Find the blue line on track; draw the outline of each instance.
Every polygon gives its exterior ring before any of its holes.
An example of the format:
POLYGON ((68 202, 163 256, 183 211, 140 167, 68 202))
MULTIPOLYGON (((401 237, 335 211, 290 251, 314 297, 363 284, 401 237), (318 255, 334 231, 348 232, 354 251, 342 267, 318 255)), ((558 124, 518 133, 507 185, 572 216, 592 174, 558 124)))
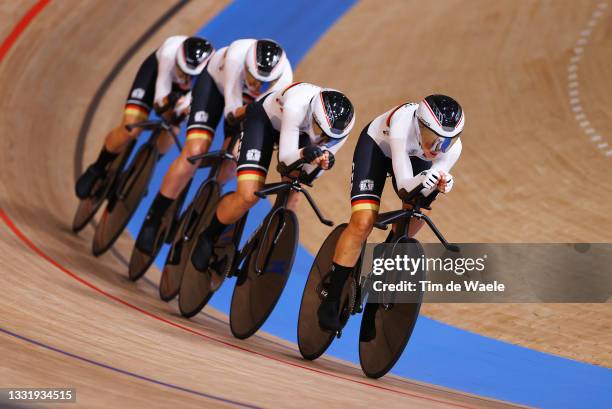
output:
POLYGON ((244 403, 237 401, 190 389, 141 375, 109 365, 77 355, 35 340, 18 334, 0 327, 0 332, 26 342, 51 351, 56 352, 74 359, 99 367, 123 374, 124 375, 144 381, 197 396, 200 397, 234 405, 238 407, 257 409, 261 409, 261 407, 244 403))
MULTIPOLYGON (((547 408, 573 408, 596 409, 612 408, 612 373, 609 369, 586 364, 538 352, 468 332, 425 317, 420 317, 411 340, 404 354, 394 368, 393 373, 422 381, 481 395, 547 408)), ((232 3, 197 33, 210 39, 218 49, 239 38, 273 38, 283 45, 295 67, 305 54, 336 21, 354 5, 354 1, 299 0, 287 1, 264 0, 260 1, 239 0, 232 3)), ((262 330, 296 343, 297 319, 302 290, 313 258, 301 245, 297 254, 293 271, 281 300, 262 330)), ((351 319, 340 340, 335 341, 327 353, 349 361, 358 362, 358 319, 351 319)), ((173 152, 163 159, 154 177, 151 192, 128 227, 132 235, 136 234, 155 193, 159 188, 163 174, 178 152, 173 152)), ((211 305, 228 314, 233 282, 227 282, 211 300, 211 305)), ((251 212, 245 236, 251 232, 270 208, 268 201, 261 201, 251 212)), ((164 263, 166 248, 157 260, 158 267, 164 263)), ((222 137, 216 136, 213 149, 218 148, 222 137)), ((205 177, 201 171, 194 186, 205 177)), ((296 78, 307 82, 309 78, 296 78)))

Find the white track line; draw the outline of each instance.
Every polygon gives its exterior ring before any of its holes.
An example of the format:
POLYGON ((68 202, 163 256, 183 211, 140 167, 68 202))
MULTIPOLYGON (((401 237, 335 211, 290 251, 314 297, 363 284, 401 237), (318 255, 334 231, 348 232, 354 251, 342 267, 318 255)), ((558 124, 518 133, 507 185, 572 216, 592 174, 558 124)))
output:
POLYGON ((585 113, 580 99, 579 82, 579 64, 582 59, 585 47, 588 45, 590 36, 599 19, 603 16, 608 6, 608 2, 604 1, 598 4, 586 26, 580 33, 580 37, 576 42, 573 52, 567 67, 568 77, 567 75, 568 85, 568 99, 571 109, 575 114, 575 118, 578 124, 585 134, 599 151, 603 154, 608 157, 612 156, 612 151, 609 144, 604 139, 592 126, 585 113))

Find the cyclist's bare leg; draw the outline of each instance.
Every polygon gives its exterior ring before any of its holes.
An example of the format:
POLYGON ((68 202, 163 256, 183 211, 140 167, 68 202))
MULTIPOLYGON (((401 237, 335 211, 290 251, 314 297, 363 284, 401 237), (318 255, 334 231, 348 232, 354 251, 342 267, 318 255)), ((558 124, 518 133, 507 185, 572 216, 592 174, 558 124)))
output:
MULTIPOLYGON (((217 179, 220 184, 224 184, 236 176, 236 162, 232 160, 225 160, 221 165, 217 179)), ((223 150, 227 149, 231 141, 231 137, 226 137, 223 144, 222 148, 223 150)), ((232 152, 235 158, 239 157, 238 156, 238 144, 235 144, 232 152)))
MULTIPOLYGON (((297 211, 297 208, 300 202, 300 197, 302 196, 298 193, 300 192, 292 191, 289 193, 289 197, 287 203, 287 208, 295 212, 297 211)), ((290 181, 291 179, 285 177, 281 180, 286 181, 290 181)), ((298 176, 300 172, 296 172, 292 174, 294 176, 298 176)))
POLYGON ((337 243, 333 259, 334 263, 342 266, 353 267, 357 263, 361 250, 363 244, 371 232, 378 213, 373 210, 360 210, 352 213, 348 226, 342 233, 337 243))
POLYGON ((116 128, 110 131, 105 139, 104 148, 110 152, 117 154, 122 153, 130 141, 137 138, 142 131, 139 129, 134 129, 131 131, 126 130, 126 125, 133 124, 145 120, 144 116, 125 115, 120 125, 116 128))
MULTIPOLYGON (((136 247, 142 251, 149 254, 152 252, 158 230, 161 225, 162 218, 186 186, 198 167, 198 164, 190 164, 186 158, 206 152, 210 145, 211 137, 207 138, 196 138, 188 139, 183 147, 180 155, 174 161, 165 175, 159 192, 156 196, 150 208, 136 243, 136 247)), ((162 153, 168 150, 174 143, 174 139, 170 133, 166 131, 160 137, 158 141, 158 147, 162 153)))
POLYGON ((124 151, 130 140, 137 138, 140 133, 139 129, 128 131, 124 126, 143 120, 144 114, 142 115, 132 115, 130 114, 124 115, 122 122, 118 127, 110 131, 106 138, 103 146, 97 158, 85 171, 77 180, 75 187, 76 196, 81 199, 85 199, 90 195, 91 191, 97 180, 102 178, 111 163, 124 151))
POLYGON ((362 209, 353 212, 347 228, 342 233, 336 245, 330 279, 327 289, 327 297, 321 304, 317 312, 321 327, 331 330, 338 330, 342 327, 339 318, 339 302, 342 290, 346 281, 352 272, 354 267, 358 261, 362 246, 367 239, 373 227, 377 215, 377 211, 369 209, 362 209))
POLYGON ((192 177, 199 166, 199 162, 192 164, 187 160, 189 157, 202 154, 208 152, 211 144, 211 138, 195 138, 188 139, 183 147, 181 154, 174 160, 164 177, 160 190, 161 194, 168 198, 176 199, 192 177))
MULTIPOLYGON (((161 133, 157 141, 157 146, 160 152, 160 153, 164 154, 168 152, 172 147, 175 143, 174 139, 170 133, 170 132, 164 130, 161 133)), ((174 132, 178 135, 178 132, 181 130, 177 127, 173 127, 174 132)))
MULTIPOLYGON (((418 233, 423 226, 425 222, 421 219, 412 218, 409 225, 408 237, 412 238, 418 233)), ((403 209, 411 209, 413 204, 408 203, 403 203, 403 209)), ((424 215, 429 215, 429 211, 425 209, 421 209, 421 213, 426 214, 424 215)), ((397 228, 395 223, 393 226, 393 232, 397 228)))
POLYGON ((237 182, 237 190, 223 198, 218 205, 216 213, 218 221, 226 225, 232 224, 239 220, 247 211, 257 203, 259 199, 254 193, 262 188, 264 181, 247 180, 243 180, 237 182))
POLYGON ((216 212, 209 225, 200 235, 191 256, 192 263, 199 271, 203 271, 212 253, 212 244, 222 232, 226 226, 237 222, 250 208, 256 204, 259 199, 254 193, 262 187, 264 183, 263 180, 239 180, 237 186, 236 192, 231 193, 223 197, 217 206, 216 212))

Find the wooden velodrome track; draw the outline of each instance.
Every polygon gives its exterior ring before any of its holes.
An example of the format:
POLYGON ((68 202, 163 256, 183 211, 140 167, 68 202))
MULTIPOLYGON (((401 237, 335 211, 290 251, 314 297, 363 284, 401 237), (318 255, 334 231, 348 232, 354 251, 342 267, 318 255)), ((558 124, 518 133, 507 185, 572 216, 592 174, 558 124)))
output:
MULTIPOLYGON (((265 334, 240 343, 232 338, 222 315, 210 311, 190 321, 178 318, 175 305, 159 302, 156 290, 145 283, 131 284, 125 280, 125 266, 112 253, 97 260, 90 255, 91 228, 76 237, 68 229, 75 206, 73 187, 75 141, 89 102, 110 70, 137 38, 175 3, 161 0, 154 2, 124 2, 112 8, 105 2, 54 2, 38 15, 0 64, 1 104, 0 202, 4 224, 0 246, 4 296, 0 301, 3 329, 25 338, 0 333, 1 386, 76 386, 81 407, 199 407, 252 405, 258 407, 355 407, 375 404, 390 407, 504 407, 508 405, 390 376, 376 382, 366 380, 354 366, 327 358, 312 364, 299 359, 293 346, 265 334)), ((436 221, 454 242, 610 241, 610 160, 579 127, 568 94, 568 65, 573 48, 598 2, 569 3, 505 2, 475 2, 468 10, 456 2, 438 2, 434 9, 422 2, 385 2, 385 8, 373 1, 358 4, 331 29, 297 69, 295 78, 345 89, 358 107, 358 129, 387 108, 437 89, 456 96, 466 108, 468 125, 462 159, 456 168, 457 190, 437 204, 436 221), (350 55, 340 70, 329 70, 342 55, 350 55), (454 21, 446 30, 439 30, 438 21, 454 21)), ((455 305, 425 306, 429 315, 470 330, 537 349, 610 367, 612 312, 609 305, 455 305)), ((141 60, 169 34, 194 32, 226 3, 197 1, 182 8, 146 41, 115 79, 96 111, 85 148, 85 163, 93 158, 106 131, 117 122, 125 93, 141 60)), ((610 112, 600 107, 609 101, 610 18, 598 21, 580 63, 580 91, 588 118, 603 138, 610 133, 610 112)), ((334 173, 321 180, 314 192, 336 221, 348 218, 348 181, 353 139, 338 159, 334 173)), ((0 35, 3 40, 35 1, 0 3, 0 35)), ((313 252, 327 233, 325 229, 309 230, 305 222, 301 241, 313 252)), ((127 256, 131 241, 126 235, 117 246, 117 253, 127 256)), ((389 195, 382 204, 385 211, 398 203, 389 195)), ((299 216, 311 217, 309 209, 299 216)))

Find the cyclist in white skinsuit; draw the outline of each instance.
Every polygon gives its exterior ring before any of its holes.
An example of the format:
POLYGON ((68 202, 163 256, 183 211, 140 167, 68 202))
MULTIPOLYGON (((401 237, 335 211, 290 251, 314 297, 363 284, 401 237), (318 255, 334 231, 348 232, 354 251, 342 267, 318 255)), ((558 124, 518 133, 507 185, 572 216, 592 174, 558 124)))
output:
MULTIPOLYGON (((340 296, 344 284, 356 265, 363 245, 371 231, 378 213, 380 201, 387 175, 393 175, 393 186, 406 207, 412 206, 403 199, 407 194, 422 185, 421 193, 428 197, 437 187, 442 193, 450 192, 454 184, 454 177, 449 173, 461 154, 462 146, 459 136, 463 129, 465 120, 461 106, 452 98, 438 94, 428 96, 419 103, 403 104, 380 115, 363 129, 354 152, 351 197, 352 214, 348 226, 342 233, 336 245, 328 294, 318 310, 319 322, 322 328, 334 331, 341 329, 338 313, 340 296)), ((408 234, 413 237, 422 226, 423 220, 412 220, 408 234)), ((428 205, 435 198, 431 195, 428 205)))
MULTIPOLYGON (((295 83, 282 90, 268 95, 262 100, 248 106, 246 115, 244 133, 241 144, 237 170, 237 191, 224 197, 220 202, 209 226, 199 237, 192 255, 192 261, 195 267, 200 270, 204 269, 212 253, 212 245, 226 227, 240 219, 258 200, 254 193, 261 189, 265 181, 275 143, 279 145, 279 163, 283 166, 288 166, 301 159, 306 163, 304 170, 311 173, 319 165, 324 171, 333 167, 335 155, 344 143, 355 122, 354 108, 348 98, 339 91, 323 88, 307 83, 295 83)), ((290 199, 289 208, 295 207, 297 195, 290 199)))
POLYGON ((210 75, 214 80, 218 89, 223 96, 225 105, 223 111, 225 118, 231 115, 236 119, 243 118, 247 103, 248 103, 266 94, 280 90, 293 82, 292 66, 283 52, 280 57, 280 61, 270 69, 269 76, 275 80, 265 89, 261 89, 264 81, 269 78, 258 75, 254 64, 250 64, 257 59, 257 46, 264 42, 271 42, 271 40, 242 39, 232 42, 229 47, 222 48, 213 56, 207 68, 210 75), (250 73, 255 71, 255 75, 250 73))
MULTIPOLYGON (((295 83, 281 91, 274 94, 263 101, 263 108, 274 129, 280 132, 279 145, 279 161, 289 165, 302 158, 304 146, 313 145, 322 146, 334 156, 347 140, 344 136, 340 137, 327 136, 318 124, 317 117, 312 117, 313 105, 317 107, 321 104, 311 104, 315 96, 320 97, 322 88, 308 83, 295 83)), ((307 172, 314 170, 317 165, 307 163, 302 168, 307 172)), ((250 165, 246 163, 238 167, 244 169, 248 169, 250 165)), ((352 128, 355 118, 353 114, 352 122, 347 125, 352 128)), ((349 134, 345 129, 344 133, 349 134)))

